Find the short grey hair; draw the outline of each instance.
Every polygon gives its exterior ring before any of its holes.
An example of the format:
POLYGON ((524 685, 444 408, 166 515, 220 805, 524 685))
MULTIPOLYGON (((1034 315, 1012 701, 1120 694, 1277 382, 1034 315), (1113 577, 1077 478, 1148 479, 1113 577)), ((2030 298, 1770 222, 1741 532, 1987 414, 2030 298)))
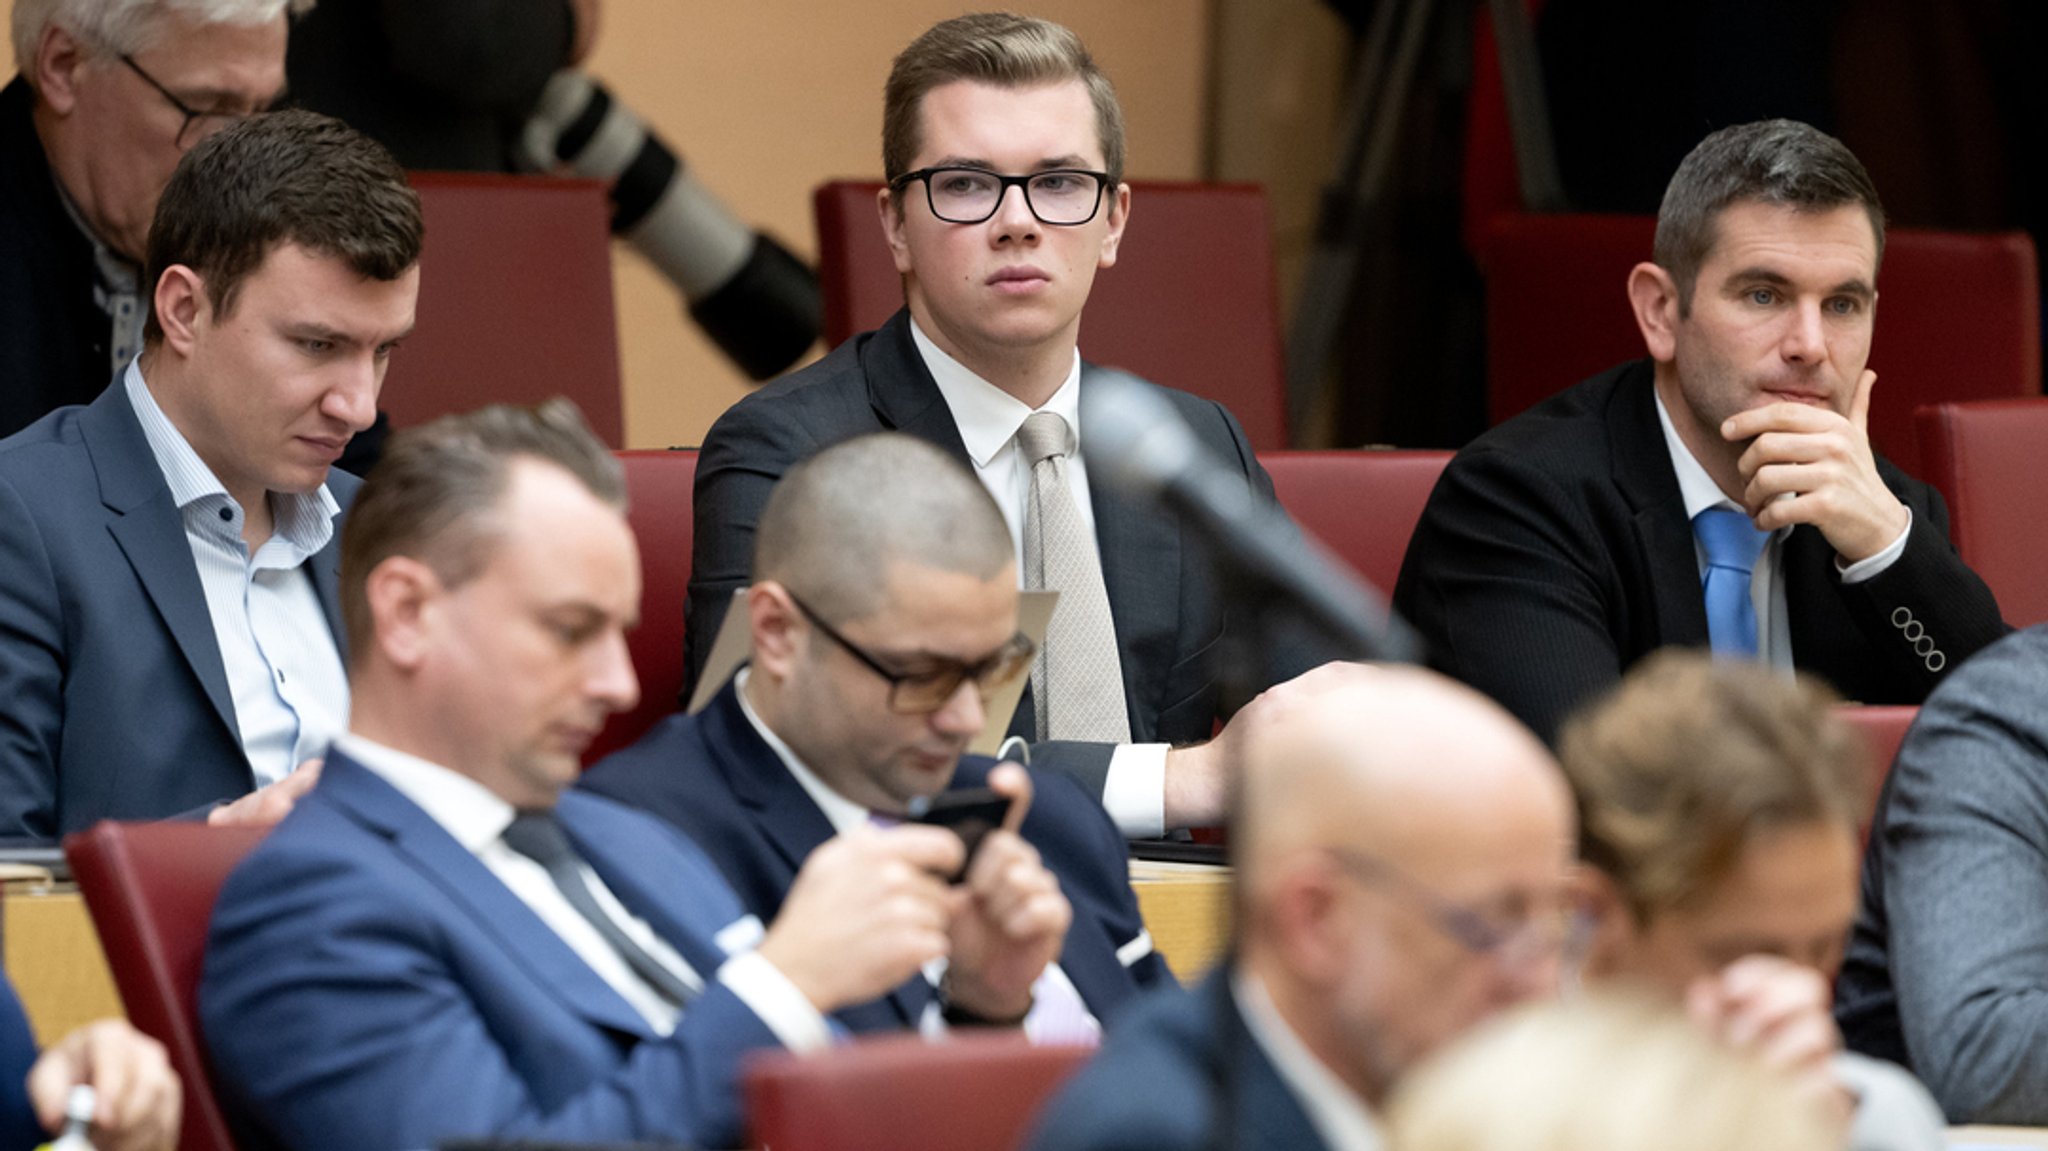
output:
POLYGON ((1805 123, 1783 118, 1728 127, 1710 134, 1685 157, 1671 179, 1659 210, 1652 257, 1675 281, 1681 315, 1688 314, 1697 277, 1717 239, 1718 215, 1737 202, 1755 202, 1816 213, 1847 206, 1863 206, 1871 221, 1879 263, 1884 249, 1885 219, 1875 186, 1861 163, 1839 140, 1805 123))
POLYGON ((116 54, 133 54, 149 48, 159 40, 169 15, 181 15, 200 25, 224 24, 251 26, 267 24, 285 12, 296 18, 312 8, 316 0, 16 0, 12 12, 11 30, 17 71, 28 79, 34 76, 33 62, 45 29, 53 22, 94 45, 116 54))

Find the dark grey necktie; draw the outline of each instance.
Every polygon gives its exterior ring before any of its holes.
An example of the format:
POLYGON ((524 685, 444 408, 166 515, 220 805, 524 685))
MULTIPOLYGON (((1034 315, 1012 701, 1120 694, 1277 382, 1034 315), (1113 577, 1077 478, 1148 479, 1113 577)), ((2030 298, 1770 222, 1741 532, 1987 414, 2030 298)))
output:
POLYGON ((515 851, 538 862, 573 908, 588 921, 641 979, 664 998, 680 1008, 696 994, 680 977, 641 948, 596 901, 580 869, 584 862, 551 812, 534 811, 520 813, 503 832, 504 842, 515 851))

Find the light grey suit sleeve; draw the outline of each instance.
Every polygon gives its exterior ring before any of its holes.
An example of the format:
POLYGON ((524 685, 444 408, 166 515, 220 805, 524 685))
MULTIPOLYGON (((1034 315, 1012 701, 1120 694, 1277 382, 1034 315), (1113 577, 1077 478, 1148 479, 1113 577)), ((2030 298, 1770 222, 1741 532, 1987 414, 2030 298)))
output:
POLYGON ((1846 1051, 1833 1060, 1837 1080, 1856 1097, 1857 1103, 1848 1144, 1849 1151, 1940 1151, 1947 1146, 1945 1118, 1926 1088, 1906 1070, 1891 1063, 1846 1051))
POLYGON ((1894 764, 1891 799, 1882 830, 1890 963, 1905 1041, 1913 1066, 1953 1122, 2048 1125, 2048 934, 2048 635, 2039 626, 1988 648, 1958 671, 1929 699, 1894 764))

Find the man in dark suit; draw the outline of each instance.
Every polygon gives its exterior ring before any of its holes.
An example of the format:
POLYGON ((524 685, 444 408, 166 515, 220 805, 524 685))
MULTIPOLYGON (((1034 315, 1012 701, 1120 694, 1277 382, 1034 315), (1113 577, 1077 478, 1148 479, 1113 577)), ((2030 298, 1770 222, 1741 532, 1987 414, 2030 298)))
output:
POLYGON ((1192 993, 1155 993, 1119 1021, 1098 1055, 1050 1106, 1033 1145, 1053 1151, 1192 1151, 1215 1146, 1282 1151, 1360 1151, 1381 1146, 1374 1113, 1406 1071, 1450 1040, 1512 1003, 1554 993, 1573 917, 1567 902, 1574 822, 1570 797, 1554 760, 1528 731, 1479 694, 1422 669, 1334 664, 1298 678, 1275 717, 1248 738, 1233 843, 1238 865, 1234 957, 1192 993))
POLYGON ((101 818, 162 818, 245 797, 212 812, 217 820, 273 820, 312 779, 307 764, 344 726, 348 705, 336 606, 336 527, 356 482, 331 468, 355 432, 369 425, 390 349, 412 327, 422 229, 417 200, 384 150, 335 121, 299 112, 247 118, 200 143, 164 190, 150 234, 149 282, 155 287, 143 351, 115 386, 87 406, 60 409, 0 444, 0 809, 0 837, 49 841, 101 818))
MULTIPOLYGON (((1027 673, 1032 651, 1017 629, 1018 597, 1012 547, 1000 512, 975 478, 938 449, 900 433, 879 433, 840 443, 800 463, 782 479, 761 518, 753 581, 745 600, 754 659, 700 714, 669 717, 636 744, 593 767, 581 786, 674 822, 718 862, 750 910, 765 918, 777 913, 806 858, 837 835, 855 832, 877 818, 895 822, 945 789, 1014 788, 1019 768, 961 754, 985 724, 984 696, 1027 673)), ((1063 776, 1033 772, 1033 797, 1011 849, 1036 850, 1077 912, 1055 970, 1049 968, 1025 1031, 1043 1039, 1091 1039, 1141 985, 1171 980, 1145 929, 1129 884, 1126 844, 1099 804, 1063 776)), ((840 1014, 856 1030, 914 1029, 940 1013, 943 979, 918 974, 879 1001, 840 1014)))
POLYGON ((1874 323, 1884 216, 1865 170, 1839 142, 1803 124, 1772 120, 1721 130, 1703 141, 1674 174, 1659 217, 1653 260, 1632 269, 1627 290, 1651 357, 1582 382, 1475 440, 1452 461, 1416 528, 1395 594, 1395 606, 1426 636, 1437 666, 1492 695, 1549 740, 1568 713, 1652 649, 1694 644, 1820 674, 1850 700, 1917 704, 1943 675, 2006 630, 1990 592, 1953 552, 1941 497, 1872 453, 1865 425, 1876 374, 1866 369, 1874 323))
POLYGON ((249 1145, 363 1151, 435 1146, 460 1137, 732 1147, 740 1143, 739 1059, 758 1047, 816 1048, 832 1041, 824 1012, 873 998, 945 952, 972 969, 954 985, 954 1010, 982 1019, 1015 1014, 1060 941, 1069 913, 1053 879, 1021 855, 973 889, 1003 910, 995 925, 941 878, 964 861, 960 841, 940 828, 904 827, 846 837, 811 858, 772 925, 747 914, 705 854, 660 820, 598 796, 570 791, 585 745, 638 692, 623 636, 640 606, 639 570, 618 463, 563 400, 529 412, 496 407, 400 433, 357 501, 343 544, 354 712, 316 787, 227 880, 214 913, 198 1003, 214 1067, 249 1145))
POLYGON ((143 280, 145 239, 158 197, 183 154, 211 131, 273 104, 285 88, 288 0, 245 0, 200 12, 154 0, 117 6, 77 0, 19 0, 12 15, 17 76, 0 92, 0 348, 0 435, 12 434, 59 406, 87 403, 107 388, 139 350, 152 286, 143 280))
MULTIPOLYGON (((1076 353, 1083 307, 1097 270, 1113 265, 1132 201, 1123 173, 1123 121, 1109 82, 1071 31, 1044 20, 973 14, 934 26, 897 57, 885 92, 884 165, 888 180, 877 210, 905 286, 906 308, 875 332, 856 337, 821 362, 740 401, 710 429, 698 464, 686 665, 694 681, 735 592, 747 583, 756 527, 773 483, 797 460, 831 443, 871 431, 897 430, 932 443, 975 471, 1005 513, 1027 587, 1052 587, 1063 596, 1014 733, 1042 742, 1037 761, 1071 773, 1133 836, 1218 821, 1222 810, 1224 748, 1204 743, 1242 698, 1225 698, 1213 666, 1228 622, 1208 556, 1171 518, 1093 483, 1078 453, 1080 400, 1095 373, 1076 353), (1042 581, 1034 559, 1048 523, 1070 526, 1082 571, 1042 581), (1038 425, 1058 448, 1027 446, 1027 428, 1038 425), (1072 516, 1031 511, 1065 501, 1072 516), (1038 496, 1053 472, 1063 494, 1038 496)), ((1215 403, 1170 390, 1163 394, 1206 447, 1270 502, 1272 488, 1233 416, 1215 403)), ((1287 675, 1307 665, 1290 653, 1273 670, 1287 675)))

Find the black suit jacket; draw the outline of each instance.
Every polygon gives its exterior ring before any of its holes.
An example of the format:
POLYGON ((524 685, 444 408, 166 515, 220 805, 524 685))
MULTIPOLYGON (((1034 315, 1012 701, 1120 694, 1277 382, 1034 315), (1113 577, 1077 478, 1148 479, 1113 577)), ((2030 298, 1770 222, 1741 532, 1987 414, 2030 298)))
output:
POLYGON ((92 246, 64 207, 31 118, 34 95, 24 78, 17 76, 0 91, 0 436, 11 435, 57 407, 87 402, 99 394, 114 376, 109 360, 112 322, 95 302, 92 246))
MULTIPOLYGON (((1394 604, 1426 637, 1435 666, 1496 698, 1548 740, 1572 710, 1611 684, 1639 658, 1665 645, 1706 646, 1708 633, 1693 533, 1656 411, 1651 365, 1638 360, 1581 383, 1478 438, 1454 458, 1427 504, 1404 560, 1394 604)), ((2007 631, 1991 592, 1951 548, 1945 504, 1934 490, 1879 458, 1880 477, 1912 512, 1913 524, 1904 552, 1890 568, 1866 581, 1845 585, 1836 574, 1834 553, 1816 528, 1797 526, 1782 545, 1781 560, 1795 663, 1827 680, 1848 698, 1867 703, 1918 704, 1946 672, 2007 631)))
MULTIPOLYGON (((699 673, 734 592, 749 582, 756 527, 772 486, 793 465, 821 448, 867 433, 892 429, 928 441, 972 468, 951 412, 913 344, 908 313, 901 310, 880 329, 850 339, 823 360, 740 400, 715 423, 703 443, 696 476, 694 553, 686 616, 686 694, 699 673)), ((1224 696, 1213 661, 1225 632, 1226 610, 1208 552, 1165 511, 1132 502, 1104 481, 1090 486, 1105 583, 1119 645, 1133 742, 1193 742, 1209 738, 1216 721, 1244 701, 1224 696)), ((1258 496, 1272 502, 1272 486, 1236 420, 1218 403, 1169 389, 1159 390, 1208 450, 1240 471, 1258 496)), ((1046 744, 1036 750, 1034 761, 1057 767, 1099 797, 1113 747, 1105 744, 1046 744)), ((1270 656, 1268 667, 1250 677, 1256 689, 1313 665, 1309 652, 1288 650, 1270 656)), ((1034 711, 1028 687, 1011 732, 1030 737, 1034 711)), ((1095 369, 1084 364, 1081 385, 1085 392, 1095 369)))
MULTIPOLYGON (((805 859, 836 834, 830 821, 742 713, 734 685, 729 682, 701 714, 667 717, 632 747, 608 757, 586 773, 578 786, 664 818, 710 854, 753 914, 772 922, 805 859)), ((1035 799, 1019 832, 1039 853, 1075 910, 1059 962, 1093 1014, 1106 1025, 1142 986, 1173 980, 1153 946, 1129 884, 1127 846, 1101 807, 1068 780, 1034 771, 1035 799)), ((923 976, 915 976, 885 998, 836 1013, 852 1031, 914 1030, 932 993, 923 976)), ((993 761, 972 756, 962 761, 949 787, 982 787, 993 761)))

